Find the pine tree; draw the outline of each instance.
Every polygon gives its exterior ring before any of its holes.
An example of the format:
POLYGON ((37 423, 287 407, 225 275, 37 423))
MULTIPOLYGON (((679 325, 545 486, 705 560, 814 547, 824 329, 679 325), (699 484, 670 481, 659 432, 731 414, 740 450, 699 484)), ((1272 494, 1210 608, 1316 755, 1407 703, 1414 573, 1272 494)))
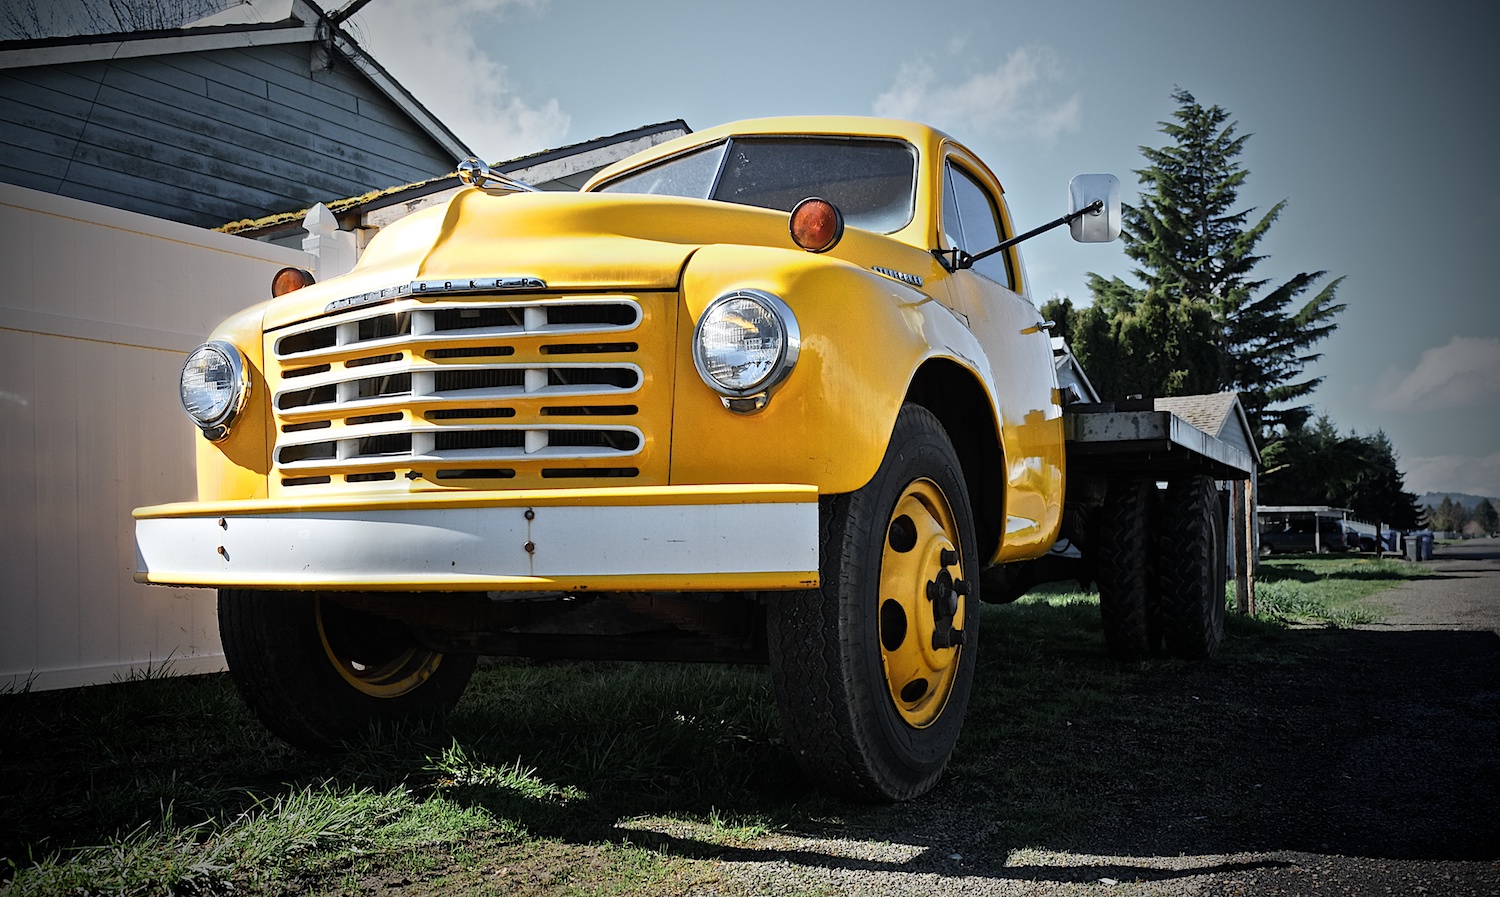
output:
POLYGON ((1337 506, 1350 508, 1359 516, 1380 521, 1396 529, 1409 530, 1417 528, 1422 513, 1415 495, 1404 490, 1404 478, 1398 467, 1398 457, 1393 445, 1382 430, 1370 436, 1355 437, 1359 446, 1357 463, 1351 474, 1342 481, 1333 497, 1337 506))
MULTIPOLYGON (((1415 495, 1406 491, 1396 452, 1383 430, 1372 435, 1340 434, 1331 419, 1324 415, 1308 424, 1291 431, 1262 450, 1263 467, 1260 476, 1260 500, 1267 505, 1318 505, 1352 509, 1357 515, 1399 529, 1415 529, 1424 515, 1415 495)), ((1447 497, 1432 517, 1440 520, 1454 505, 1447 497)))
POLYGON ((1477 523, 1483 532, 1492 535, 1500 531, 1500 514, 1488 498, 1482 498, 1476 505, 1472 512, 1472 520, 1477 523))
POLYGON ((1450 496, 1444 495, 1432 516, 1434 528, 1444 532, 1456 532, 1462 526, 1455 526, 1456 517, 1455 512, 1455 505, 1450 496))
POLYGON ((1265 446, 1261 453, 1262 466, 1259 480, 1260 502, 1269 505, 1317 505, 1343 507, 1340 498, 1346 490, 1345 485, 1360 463, 1361 448, 1355 436, 1341 436, 1332 420, 1325 415, 1265 446))
POLYGON ((1237 160, 1246 143, 1222 106, 1204 107, 1187 91, 1176 90, 1174 121, 1160 123, 1171 143, 1161 148, 1140 147, 1148 165, 1136 171, 1142 185, 1140 204, 1124 209, 1125 253, 1140 265, 1131 272, 1144 286, 1089 274, 1094 305, 1076 313, 1067 337, 1091 377, 1108 384, 1128 383, 1130 391, 1167 395, 1196 391, 1238 390, 1252 427, 1264 438, 1275 429, 1296 429, 1310 418, 1308 406, 1280 407, 1306 398, 1322 380, 1305 376, 1305 366, 1319 357, 1311 348, 1332 333, 1343 305, 1334 301, 1340 278, 1330 281, 1305 302, 1301 298, 1327 275, 1322 271, 1300 274, 1277 286, 1253 273, 1263 259, 1255 249, 1286 206, 1283 200, 1251 225, 1252 209, 1237 209, 1237 194, 1249 173, 1237 160), (1143 337, 1159 341, 1154 357, 1144 358, 1136 345, 1143 337), (1140 322, 1155 324, 1142 334, 1140 322))

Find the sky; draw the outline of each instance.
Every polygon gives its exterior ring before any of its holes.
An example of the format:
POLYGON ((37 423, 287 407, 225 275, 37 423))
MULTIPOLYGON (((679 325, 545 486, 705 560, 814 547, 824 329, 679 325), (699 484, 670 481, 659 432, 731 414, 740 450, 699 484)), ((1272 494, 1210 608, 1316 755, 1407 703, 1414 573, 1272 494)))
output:
MULTIPOLYGON (((947 131, 985 159, 1001 178, 1017 228, 1028 229, 1066 212, 1066 186, 1074 173, 1113 172, 1121 178, 1127 203, 1137 196, 1141 146, 1165 146, 1159 123, 1172 117, 1176 87, 1226 109, 1248 140, 1240 161, 1250 174, 1239 195, 1242 208, 1264 211, 1284 199, 1288 204, 1259 247, 1267 257, 1256 272, 1276 285, 1303 271, 1326 271, 1347 307, 1309 374, 1326 378, 1311 402, 1344 432, 1386 432, 1397 449, 1408 489, 1500 496, 1500 296, 1487 270, 1498 225, 1489 221, 1500 134, 1500 67, 1493 63, 1500 4, 1433 0, 1422 4, 1376 0, 1071 2, 779 0, 732 4, 707 0, 372 0, 349 21, 350 30, 398 80, 484 158, 493 162, 677 118, 696 130, 743 118, 788 114, 888 115, 924 121, 947 131)), ((1132 279, 1122 244, 1075 245, 1061 228, 1022 246, 1035 301, 1062 294, 1086 305, 1088 272, 1132 279)))
MULTIPOLYGON (((1030 228, 1065 212, 1067 180, 1079 172, 1115 172, 1134 201, 1141 147, 1166 145, 1159 123, 1171 117, 1176 87, 1226 109, 1248 139, 1240 160, 1251 175, 1239 194, 1242 207, 1264 210, 1285 199, 1287 206, 1263 243, 1259 274, 1277 284, 1303 271, 1327 271, 1347 308, 1309 373, 1326 378, 1311 400, 1344 432, 1386 432, 1398 451, 1409 492, 1450 491, 1500 497, 1500 296, 1488 269, 1496 226, 1488 222, 1500 134, 1500 68, 1492 64, 1500 4, 1464 2, 1185 2, 831 2, 767 0, 747 4, 676 0, 374 0, 353 18, 357 36, 395 76, 490 162, 681 117, 694 130, 747 117, 808 113, 884 115, 920 120, 946 130, 985 159, 1001 178, 1018 228, 1030 228)), ((1121 244, 1076 245, 1059 229, 1022 247, 1036 302, 1059 294, 1087 304, 1086 273, 1133 278, 1121 244)))

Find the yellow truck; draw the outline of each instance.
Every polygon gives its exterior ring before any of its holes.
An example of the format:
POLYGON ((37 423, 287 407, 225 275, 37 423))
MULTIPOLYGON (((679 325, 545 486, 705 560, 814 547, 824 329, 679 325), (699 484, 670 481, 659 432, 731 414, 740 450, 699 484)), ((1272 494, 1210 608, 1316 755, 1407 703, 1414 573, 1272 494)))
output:
POLYGON ((1087 403, 1057 379, 1052 335, 1033 304, 1016 242, 1064 223, 1078 240, 1111 241, 1119 234, 1119 183, 1108 175, 1075 178, 1068 215, 1017 238, 996 175, 961 143, 927 126, 879 119, 818 117, 751 120, 666 142, 600 172, 578 193, 537 193, 471 160, 459 171, 468 188, 379 232, 350 273, 321 282, 294 268, 277 274, 269 301, 226 320, 184 363, 182 404, 198 427, 198 500, 136 511, 139 581, 218 588, 220 632, 231 674, 251 709, 281 738, 309 749, 330 748, 383 724, 429 721, 454 707, 480 655, 768 663, 791 747, 819 784, 847 795, 894 801, 925 793, 940 777, 960 731, 976 665, 980 599, 1011 600, 1042 578, 1097 578, 1111 651, 1129 657, 1161 644, 1184 657, 1212 654, 1224 613, 1222 529, 1212 482, 1238 470, 1166 436, 1168 449, 1143 447, 1152 412, 1136 413, 1130 441, 1070 424, 1132 415, 1087 403))

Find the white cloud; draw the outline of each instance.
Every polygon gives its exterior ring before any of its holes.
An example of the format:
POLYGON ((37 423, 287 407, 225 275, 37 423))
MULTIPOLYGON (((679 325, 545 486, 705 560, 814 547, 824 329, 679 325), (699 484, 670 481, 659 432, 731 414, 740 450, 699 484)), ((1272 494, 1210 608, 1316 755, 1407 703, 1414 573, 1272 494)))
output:
POLYGON ((1388 410, 1409 410, 1429 408, 1492 407, 1500 398, 1500 338, 1454 336, 1447 345, 1424 351, 1414 371, 1389 371, 1385 381, 1391 385, 1376 399, 1376 407, 1388 410))
POLYGON ((1456 492, 1489 497, 1500 497, 1500 451, 1486 456, 1460 456, 1454 455, 1408 458, 1402 458, 1400 466, 1404 469, 1406 490, 1419 495, 1429 492, 1456 492))
POLYGON ((1056 52, 1047 47, 1032 47, 1015 50, 995 69, 976 74, 957 84, 940 84, 933 65, 924 61, 903 63, 892 87, 874 101, 874 112, 881 116, 919 120, 968 135, 1032 137, 1048 140, 1078 130, 1080 126, 1080 100, 1078 94, 1059 100, 1053 97, 1049 85, 1060 77, 1061 69, 1056 52))
POLYGON ((545 0, 407 0, 370 4, 354 17, 356 39, 433 113, 487 161, 500 161, 562 144, 571 122, 556 99, 532 100, 518 95, 506 67, 478 43, 479 34, 504 34, 503 21, 507 16, 538 12, 546 8, 545 0))

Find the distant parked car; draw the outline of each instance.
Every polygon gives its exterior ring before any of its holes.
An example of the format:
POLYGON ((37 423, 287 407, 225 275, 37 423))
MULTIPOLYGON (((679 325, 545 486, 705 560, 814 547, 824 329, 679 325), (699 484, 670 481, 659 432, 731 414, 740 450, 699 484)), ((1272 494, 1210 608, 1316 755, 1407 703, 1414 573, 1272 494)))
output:
POLYGON ((1345 531, 1338 520, 1327 518, 1317 518, 1319 534, 1315 537, 1314 520, 1305 518, 1292 518, 1281 522, 1270 524, 1260 532, 1260 545, 1262 554, 1285 553, 1309 553, 1317 551, 1341 551, 1347 548, 1345 531))

